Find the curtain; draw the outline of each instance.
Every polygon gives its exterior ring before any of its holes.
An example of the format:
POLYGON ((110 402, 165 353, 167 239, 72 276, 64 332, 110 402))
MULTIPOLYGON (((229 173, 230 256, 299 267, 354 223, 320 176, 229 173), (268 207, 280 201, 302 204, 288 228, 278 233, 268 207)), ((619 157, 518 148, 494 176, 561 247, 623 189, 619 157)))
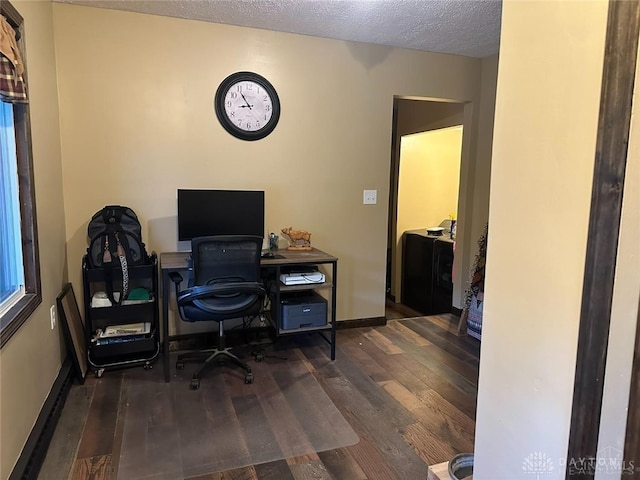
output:
POLYGON ((27 104, 27 90, 24 78, 24 67, 14 31, 5 17, 0 15, 0 209, 0 306, 10 297, 21 291, 24 284, 24 274, 21 237, 21 224, 19 204, 19 185, 17 169, 16 142, 14 123, 14 104, 27 104))
POLYGON ((24 67, 19 49, 17 44, 15 32, 4 17, 0 15, 0 100, 9 103, 27 103, 27 88, 23 77, 24 71, 24 67))

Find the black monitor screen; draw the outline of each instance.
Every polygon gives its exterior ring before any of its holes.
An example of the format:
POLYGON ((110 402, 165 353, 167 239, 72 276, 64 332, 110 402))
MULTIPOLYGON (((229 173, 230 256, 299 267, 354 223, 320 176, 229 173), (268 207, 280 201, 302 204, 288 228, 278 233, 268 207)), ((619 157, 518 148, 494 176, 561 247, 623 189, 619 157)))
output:
POLYGON ((264 238, 264 191, 218 190, 202 190, 178 189, 177 193, 178 209, 178 237, 180 241, 189 240, 196 237, 216 235, 256 235, 264 238))

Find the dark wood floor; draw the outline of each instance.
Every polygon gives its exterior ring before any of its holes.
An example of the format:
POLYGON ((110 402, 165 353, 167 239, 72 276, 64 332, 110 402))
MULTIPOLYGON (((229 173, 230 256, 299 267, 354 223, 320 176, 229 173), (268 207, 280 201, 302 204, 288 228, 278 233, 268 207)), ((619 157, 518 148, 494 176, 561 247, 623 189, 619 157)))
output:
MULTIPOLYGON (((188 480, 302 480, 313 479, 362 480, 366 479, 403 480, 426 478, 427 465, 447 461, 457 453, 473 451, 479 351, 479 341, 456 333, 458 318, 452 315, 410 318, 402 318, 407 312, 389 309, 387 325, 338 330, 337 357, 333 363, 328 358, 328 347, 317 334, 291 342, 277 354, 297 356, 303 360, 325 392, 359 437, 359 442, 348 447, 270 462, 229 471, 192 477, 188 480)), ((125 479, 118 475, 118 467, 123 445, 124 420, 123 415, 128 370, 107 372, 101 380, 89 375, 84 386, 73 386, 38 478, 44 480, 125 479)), ((153 371, 144 373, 158 374, 162 366, 158 362, 153 371)))

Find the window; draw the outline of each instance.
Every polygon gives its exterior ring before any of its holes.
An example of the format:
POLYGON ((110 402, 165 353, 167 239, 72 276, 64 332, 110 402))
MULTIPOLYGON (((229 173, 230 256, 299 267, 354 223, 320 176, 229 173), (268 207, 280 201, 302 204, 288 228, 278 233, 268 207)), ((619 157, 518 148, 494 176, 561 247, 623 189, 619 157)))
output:
MULTIPOLYGON (((15 101, 7 96, 4 88, 0 88, 0 306, 0 348, 8 341, 41 302, 41 294, 36 219, 29 109, 25 96, 20 99, 17 92, 15 101)), ((0 4, 1 21, 6 21, 16 34, 12 46, 23 53, 22 28, 23 19, 8 1, 4 0, 0 4)), ((0 87, 9 78, 4 70, 0 69, 0 87)), ((5 36, 0 43, 4 48, 7 44, 6 30, 0 33, 5 36)), ((6 51, 0 51, 0 57, 9 58, 6 51)), ((26 81, 26 71, 21 76, 26 81)))
POLYGON ((21 241, 20 216, 18 194, 18 181, 14 123, 13 118, 13 108, 11 104, 0 102, 0 263, 3 267, 0 273, 0 313, 6 311, 24 292, 24 282, 21 241))

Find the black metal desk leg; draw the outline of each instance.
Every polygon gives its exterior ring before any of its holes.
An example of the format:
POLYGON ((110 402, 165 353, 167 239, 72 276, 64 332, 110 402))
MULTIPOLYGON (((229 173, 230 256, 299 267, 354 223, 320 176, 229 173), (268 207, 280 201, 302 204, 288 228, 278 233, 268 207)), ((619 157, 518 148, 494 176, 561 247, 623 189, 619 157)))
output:
POLYGON ((170 281, 169 276, 169 271, 163 268, 162 273, 162 330, 163 362, 165 382, 170 382, 170 363, 169 340, 168 315, 169 308, 169 285, 170 281))
POLYGON ((332 264, 332 283, 333 285, 331 294, 332 298, 332 314, 331 312, 332 319, 331 342, 331 361, 335 360, 336 354, 336 331, 337 327, 336 320, 336 313, 337 307, 336 303, 337 297, 337 263, 335 260, 332 264))

